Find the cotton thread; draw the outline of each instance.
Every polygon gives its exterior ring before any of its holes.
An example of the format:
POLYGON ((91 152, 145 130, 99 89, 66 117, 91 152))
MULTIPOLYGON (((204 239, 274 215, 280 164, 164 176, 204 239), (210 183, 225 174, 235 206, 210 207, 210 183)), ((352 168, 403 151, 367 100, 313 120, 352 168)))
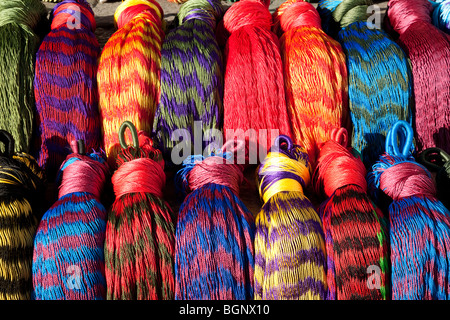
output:
POLYGON ((369 23, 368 8, 372 5, 372 1, 347 0, 339 1, 329 1, 321 0, 318 5, 318 10, 323 20, 324 27, 330 35, 334 35, 341 45, 346 56, 349 82, 349 109, 352 122, 351 146, 360 152, 366 168, 370 168, 384 151, 385 139, 387 133, 394 123, 399 120, 404 120, 412 124, 413 91, 412 86, 412 75, 407 56, 398 44, 393 41, 383 30, 377 28, 369 23))
POLYGON ((32 299, 37 300, 102 300, 106 298, 105 263, 103 250, 105 238, 106 220, 106 210, 100 199, 103 187, 109 174, 109 170, 104 152, 93 152, 86 154, 81 154, 74 150, 61 165, 59 173, 60 178, 58 199, 47 211, 43 216, 39 224, 34 241, 33 262, 32 268, 33 274, 33 292, 32 299))
POLYGON ((33 82, 35 71, 35 55, 41 40, 39 30, 47 21, 47 11, 45 5, 38 0, 9 0, 0 2, 0 61, 6 65, 0 69, 0 112, 2 116, 0 120, 0 128, 11 133, 15 141, 15 152, 21 152, 30 153, 32 134, 34 127, 34 119, 35 99, 33 93, 33 82))
POLYGON ((388 253, 387 222, 381 210, 375 206, 367 194, 366 169, 361 159, 353 154, 354 149, 347 147, 348 135, 345 129, 336 131, 333 139, 328 141, 321 146, 316 169, 313 176, 313 183, 316 193, 322 195, 323 200, 318 210, 322 220, 326 241, 328 266, 327 273, 328 286, 329 290, 327 298, 331 300, 385 300, 389 298, 388 267, 389 260, 388 253), (341 135, 345 136, 340 143, 335 140, 341 135), (374 276, 369 270, 377 270, 374 276))
POLYGON ((429 171, 415 161, 410 151, 412 144, 413 130, 407 122, 399 121, 393 127, 389 133, 386 145, 386 151, 374 165, 372 170, 368 175, 368 181, 370 185, 387 195, 391 201, 389 207, 391 279, 393 300, 446 300, 450 297, 447 284, 448 274, 448 253, 450 229, 450 213, 441 202, 436 199, 436 189, 429 171), (399 150, 397 140, 402 150, 399 150))
POLYGON ((348 107, 347 70, 344 53, 339 43, 330 37, 322 30, 320 25, 321 21, 316 9, 309 3, 297 0, 290 0, 283 3, 273 14, 273 29, 280 39, 280 47, 284 70, 284 79, 289 117, 292 126, 294 142, 306 148, 312 168, 314 169, 318 151, 318 145, 329 139, 332 129, 343 127, 350 129, 350 123, 348 107))
POLYGON ((391 33, 410 59, 413 79, 414 97, 415 104, 413 117, 414 119, 413 126, 415 134, 417 151, 419 152, 430 147, 438 147, 450 153, 450 133, 449 128, 450 112, 446 102, 450 100, 450 44, 448 40, 448 35, 437 29, 431 22, 432 4, 428 1, 414 0, 410 1, 392 0, 388 2, 387 21, 392 30, 391 33))
MULTIPOLYGON (((291 136, 291 131, 284 89, 283 74, 283 68, 278 41, 271 31, 271 16, 267 4, 254 0, 245 0, 234 3, 226 12, 217 32, 225 45, 224 52, 225 65, 224 104, 224 141, 245 138, 250 154, 266 154, 270 148, 274 139, 281 134, 291 136)), ((249 161, 258 162, 250 158, 249 161)))
POLYGON ((251 213, 239 198, 239 187, 243 179, 243 165, 238 165, 227 157, 231 154, 224 153, 205 157, 199 155, 189 157, 184 160, 184 167, 177 173, 176 180, 181 185, 179 189, 184 189, 187 195, 179 209, 176 231, 175 260, 175 300, 246 300, 253 299, 254 253, 254 220, 251 213))
POLYGON ((14 152, 14 137, 8 132, 0 129, 0 140, 4 145, 5 152, 0 154, 0 300, 29 300, 32 292, 32 268, 33 240, 43 209, 40 201, 45 180, 44 175, 34 158, 27 154, 14 152))
MULTIPOLYGON (((118 140, 117 133, 123 121, 131 121, 140 130, 151 132, 156 108, 159 102, 160 88, 161 47, 165 35, 164 30, 163 11, 157 1, 151 0, 128 0, 121 3, 117 8, 114 15, 114 21, 118 28, 105 45, 100 56, 97 76, 99 96, 99 105, 102 124, 103 144, 108 158, 108 162, 113 169, 116 165, 116 156, 121 149, 118 140)), ((131 138, 128 133, 127 137, 131 138)))
MULTIPOLYGON (((164 171, 164 163, 161 152, 153 147, 152 141, 148 134, 143 131, 137 132, 132 122, 124 122, 120 128, 130 128, 135 142, 132 146, 121 145, 123 149, 117 156, 117 169, 111 178, 116 198, 108 213, 105 247, 107 294, 107 300, 172 300, 174 296, 174 268, 175 226, 172 220, 172 210, 164 199, 162 190, 165 185, 166 177, 164 171)), ((118 132, 124 140, 125 132, 118 132)))
POLYGON ((258 171, 259 191, 264 204, 255 220, 256 229, 255 234, 255 300, 283 300, 287 299, 296 300, 325 300, 327 291, 325 241, 320 219, 312 204, 306 196, 303 190, 309 185, 311 176, 310 167, 306 150, 299 146, 293 144, 291 139, 286 136, 280 136, 265 159, 261 164, 258 171))
POLYGON ((222 18, 224 10, 219 0, 190 0, 181 6, 176 18, 179 26, 167 33, 161 49, 161 94, 155 117, 153 128, 153 133, 156 146, 163 151, 167 165, 172 165, 171 156, 172 150, 179 142, 174 139, 174 133, 181 129, 187 131, 189 137, 183 138, 183 143, 189 143, 191 153, 195 152, 195 137, 200 134, 202 139, 201 150, 205 150, 213 138, 212 134, 222 129, 223 121, 223 69, 222 54, 215 37, 214 32, 217 20, 222 18))
POLYGON ((97 75, 97 60, 100 53, 99 45, 94 33, 96 26, 93 12, 86 0, 66 0, 57 4, 52 10, 51 31, 43 40, 36 55, 36 71, 34 81, 34 91, 36 99, 36 132, 33 151, 40 166, 44 169, 49 180, 54 180, 58 170, 64 160, 71 151, 68 141, 77 140, 83 140, 87 150, 98 150, 101 146, 101 137, 100 120, 98 108, 97 75))

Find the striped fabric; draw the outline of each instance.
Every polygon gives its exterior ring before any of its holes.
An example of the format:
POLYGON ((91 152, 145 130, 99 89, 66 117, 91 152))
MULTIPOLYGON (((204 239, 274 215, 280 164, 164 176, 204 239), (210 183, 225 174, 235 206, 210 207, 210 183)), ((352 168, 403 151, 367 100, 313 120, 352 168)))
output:
POLYGON ((276 140, 270 151, 260 165, 257 172, 258 176, 259 194, 264 203, 260 211, 255 217, 255 300, 325 300, 327 291, 326 266, 326 252, 321 220, 313 205, 303 192, 309 187, 311 180, 311 168, 306 149, 294 144, 289 136, 280 135, 276 140))
POLYGON ((100 50, 98 42, 94 34, 95 26, 94 14, 85 0, 65 0, 54 7, 53 12, 52 30, 44 39, 36 55, 36 72, 34 81, 37 113, 36 118, 36 125, 37 131, 34 152, 40 166, 45 170, 50 181, 54 180, 58 169, 70 151, 69 141, 82 139, 85 143, 87 151, 100 149, 101 139, 100 121, 98 109, 97 74, 97 61, 100 50))
POLYGON ((370 167, 384 151, 385 138, 387 133, 394 123, 399 120, 405 120, 412 124, 412 115, 411 108, 413 103, 412 78, 409 62, 405 53, 384 31, 373 26, 369 25, 367 10, 372 1, 339 0, 341 1, 318 1, 319 12, 323 18, 324 29, 331 34, 335 34, 345 53, 348 71, 348 89, 350 114, 353 128, 351 142, 351 146, 361 153, 366 169, 370 167), (353 13, 359 10, 363 13, 357 15, 353 13))
POLYGON ((430 173, 414 161, 414 157, 410 156, 384 154, 373 167, 373 171, 369 173, 368 180, 372 187, 381 190, 392 199, 389 208, 389 226, 392 300, 450 300, 450 290, 448 284, 450 265, 448 258, 450 254, 450 212, 441 202, 437 200, 435 186, 430 173), (414 171, 408 168, 406 166, 412 167, 414 171), (385 186, 389 182, 389 187, 385 186))
MULTIPOLYGON (((34 123, 35 99, 33 93, 33 82, 35 70, 35 54, 42 39, 37 35, 43 30, 38 30, 40 26, 44 26, 47 22, 47 9, 40 0, 8 0, 0 2, 0 60, 1 64, 0 71, 0 129, 7 130, 13 135, 15 142, 15 151, 30 153, 34 123)), ((0 150, 4 150, 2 144, 0 150)))
POLYGON ((366 169, 358 153, 354 148, 348 147, 348 138, 346 130, 340 130, 333 134, 333 139, 322 145, 320 151, 316 169, 313 175, 313 185, 317 195, 325 199, 319 207, 319 213, 322 219, 327 246, 328 272, 328 300, 385 300, 389 297, 388 262, 388 248, 386 222, 382 211, 372 202, 367 193, 366 169))
POLYGON ((173 221, 173 211, 169 205, 163 198, 163 190, 166 180, 163 157, 160 150, 154 149, 150 138, 145 132, 139 131, 139 148, 130 146, 120 152, 117 157, 118 168, 111 178, 116 198, 109 210, 106 229, 105 252, 107 291, 107 300, 172 300, 174 296, 174 261, 175 239, 175 225, 173 221))
POLYGON ((92 300, 105 299, 106 293, 104 247, 106 223, 106 210, 100 200, 100 194, 108 172, 105 156, 98 153, 92 153, 85 155, 74 153, 66 158, 61 167, 59 172, 61 176, 59 199, 51 206, 43 216, 39 224, 34 241, 33 262, 32 266, 33 278, 33 293, 32 298, 36 300, 92 300), (91 186, 86 182, 91 181, 91 186))
POLYGON ((61 197, 44 215, 39 225, 35 238, 32 270, 33 274, 33 286, 34 290, 32 298, 36 300, 85 300, 104 299, 106 295, 106 284, 104 272, 104 255, 103 251, 106 223, 106 211, 103 205, 92 194, 84 192, 75 192, 61 197))
POLYGON ((353 127, 352 146, 361 152, 366 167, 370 167, 384 151, 385 137, 392 125, 399 120, 405 120, 412 124, 412 116, 411 107, 413 102, 412 91, 412 77, 408 60, 402 49, 381 30, 367 28, 367 22, 356 22, 344 29, 339 34, 338 40, 341 44, 347 57, 349 77, 349 106, 353 127))
POLYGON ((302 192, 279 192, 264 204, 256 218, 255 251, 255 300, 264 300, 296 299, 303 300, 325 300, 327 290, 325 244, 321 221, 311 202, 302 192))
POLYGON ((148 193, 138 192, 122 195, 120 199, 115 201, 108 214, 107 235, 105 247, 106 272, 108 285, 107 300, 171 300, 174 296, 173 254, 175 229, 170 215, 171 210, 165 201, 148 193))
POLYGON ((431 147, 438 147, 450 154, 450 108, 448 107, 450 99, 450 35, 440 30, 431 23, 432 4, 428 1, 423 0, 390 0, 387 15, 387 30, 391 30, 391 34, 399 45, 405 52, 411 64, 412 82, 414 96, 413 123, 416 148, 418 152, 431 147))
MULTIPOLYGON (((125 23, 111 36, 105 45, 100 57, 97 77, 99 96, 99 105, 102 124, 103 142, 109 163, 113 168, 115 164, 115 158, 120 149, 117 133, 121 124, 127 120, 135 124, 137 129, 151 132, 156 108, 159 100, 160 88, 161 47, 164 36, 162 25, 163 12, 157 1, 149 0, 141 12, 125 23)), ((125 1, 117 8, 116 13, 123 9, 125 15, 130 1, 125 1), (126 6, 125 10, 120 6, 126 6)), ((131 141, 131 136, 127 135, 128 141, 131 141)))
POLYGON ((448 285, 450 263, 449 259, 450 237, 450 212, 444 207, 442 203, 434 199, 419 196, 412 198, 399 200, 392 203, 389 209, 390 215, 391 251, 392 276, 392 300, 450 300, 450 291, 448 285))
MULTIPOLYGON (((188 139, 193 145, 194 141, 195 121, 199 122, 196 134, 202 134, 203 150, 210 142, 211 129, 221 130, 223 122, 223 72, 222 55, 214 34, 216 20, 222 16, 223 10, 220 1, 190 0, 180 8, 177 18, 180 25, 167 34, 163 43, 161 51, 161 92, 160 101, 155 116, 153 130, 157 144, 165 155, 166 161, 170 164, 170 153, 178 141, 172 139, 173 132, 178 129, 186 129, 190 135, 188 139)), ((194 149, 192 144, 192 153, 194 149)))
POLYGON ((0 233, 0 256, 0 300, 26 300, 30 299, 31 293, 31 264, 33 248, 33 238, 38 222, 28 201, 24 200, 14 199, 15 200, 2 202, 0 222, 2 229, 0 233), (18 231, 17 225, 20 221, 20 234, 14 234, 18 231), (16 209, 7 211, 3 209, 9 207, 16 209))
POLYGON ((314 168, 318 154, 318 146, 330 139, 332 130, 341 127, 350 128, 350 123, 348 107, 348 74, 343 50, 339 43, 326 34, 320 27, 310 22, 303 17, 304 12, 319 17, 316 10, 310 3, 305 3, 301 0, 288 0, 281 5, 273 15, 274 27, 280 39, 280 48, 284 69, 284 79, 289 117, 292 126, 294 142, 307 149, 312 168, 314 168), (294 14, 301 5, 302 7, 298 14, 294 14))
POLYGON ((32 292, 32 272, 33 240, 38 223, 38 219, 41 214, 39 201, 38 197, 42 196, 43 184, 43 173, 39 168, 36 162, 31 156, 22 153, 15 155, 11 158, 0 156, 0 300, 29 300, 32 292))
POLYGON ((176 232, 175 273, 176 282, 175 295, 175 300, 253 300, 254 252, 253 248, 254 234, 253 218, 251 213, 229 187, 210 183, 195 190, 187 196, 179 210, 176 232))
POLYGON ((337 189, 330 199, 322 204, 319 210, 322 218, 324 231, 326 235, 328 264, 327 277, 329 290, 328 295, 328 300, 388 300, 388 284, 386 280, 388 272, 387 239, 386 231, 381 220, 383 216, 381 211, 373 205, 369 198, 359 186, 349 185, 344 187, 337 189), (371 270, 376 272, 371 278, 371 270), (369 287, 369 283, 374 287, 369 287))

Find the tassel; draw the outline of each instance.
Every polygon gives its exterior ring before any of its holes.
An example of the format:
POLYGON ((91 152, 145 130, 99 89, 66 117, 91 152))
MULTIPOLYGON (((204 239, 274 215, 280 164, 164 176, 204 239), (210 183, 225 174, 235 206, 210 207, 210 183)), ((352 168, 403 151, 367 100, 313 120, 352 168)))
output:
POLYGON ((105 249, 107 292, 107 300, 171 300, 174 296, 174 268, 175 226, 172 220, 172 211, 167 202, 163 200, 163 189, 166 179, 164 171, 164 163, 161 152, 153 147, 151 140, 143 130, 138 133, 131 122, 127 121, 122 124, 119 133, 119 141, 123 149, 117 156, 117 164, 118 168, 111 178, 116 198, 108 214, 105 249), (126 146, 125 141, 125 131, 127 127, 131 130, 133 139, 133 146, 126 146))
POLYGON ((32 271, 33 239, 42 212, 40 200, 42 196, 42 190, 44 183, 44 175, 34 158, 24 153, 15 153, 14 138, 9 132, 0 129, 0 140, 5 146, 5 152, 0 154, 0 300, 29 300, 32 292, 32 271))
POLYGON ((329 289, 328 300, 386 300, 388 296, 388 254, 387 225, 381 210, 372 202, 367 193, 366 170, 362 160, 353 154, 356 150, 347 147, 348 137, 346 129, 342 128, 333 132, 332 139, 321 146, 316 168, 313 175, 313 185, 317 194, 327 198, 319 207, 319 212, 322 219, 326 241, 328 264, 327 276, 329 289))
POLYGON ((70 152, 69 140, 83 140, 86 146, 86 150, 99 150, 101 138, 100 121, 98 109, 97 76, 97 61, 100 51, 99 45, 94 33, 96 26, 93 12, 86 0, 64 0, 53 8, 52 15, 51 31, 43 40, 36 55, 36 70, 34 84, 37 111, 36 120, 37 133, 35 139, 35 152, 38 163, 45 171, 49 181, 53 181, 60 166, 70 152))
POLYGON ((413 102, 412 77, 407 56, 397 43, 392 40, 386 32, 371 25, 369 21, 368 7, 372 5, 372 1, 347 0, 333 1, 320 0, 318 6, 321 17, 328 16, 322 20, 330 25, 326 27, 330 34, 335 34, 345 53, 348 68, 349 96, 349 107, 353 130, 351 138, 351 146, 360 151, 365 168, 370 168, 384 151, 385 137, 390 128, 399 120, 404 120, 412 124, 412 110, 413 102), (336 22, 337 28, 330 19, 336 22))
MULTIPOLYGON (((161 51, 161 96, 155 116, 153 131, 158 149, 162 150, 166 161, 166 165, 172 165, 174 160, 172 154, 177 143, 177 137, 173 135, 180 129, 186 130, 183 142, 193 154, 195 138, 197 134, 201 135, 202 148, 199 153, 203 152, 213 139, 215 133, 222 129, 223 121, 223 74, 222 55, 214 34, 216 20, 222 17, 224 10, 219 0, 191 0, 181 6, 176 19, 178 26, 166 35, 161 51)), ((181 164, 181 160, 177 164, 181 164)))
POLYGON ((32 267, 33 277, 33 300, 92 300, 105 299, 106 293, 104 248, 106 224, 106 210, 100 199, 104 184, 109 174, 109 170, 104 152, 94 152, 85 154, 84 140, 73 140, 71 144, 73 153, 67 156, 58 173, 59 190, 58 199, 46 212, 39 223, 34 242, 33 263, 32 267))
POLYGON ((219 26, 219 38, 226 39, 224 56, 225 60, 224 109, 224 141, 236 139, 246 140, 250 155, 249 162, 253 164, 260 162, 251 157, 259 154, 259 160, 263 159, 276 137, 281 134, 291 136, 291 128, 285 101, 283 69, 277 37, 271 31, 271 15, 267 4, 254 0, 243 0, 232 5, 226 12, 223 18, 223 26, 219 26))
POLYGON ((450 154, 450 108, 447 107, 450 100, 450 47, 449 36, 432 25, 431 18, 432 4, 427 0, 391 0, 388 4, 387 17, 388 27, 391 27, 393 36, 398 36, 397 42, 403 49, 410 60, 412 70, 415 106, 413 117, 413 124, 418 152, 430 147, 438 147, 450 154))
POLYGON ((236 165, 230 156, 244 148, 244 141, 240 140, 239 144, 235 149, 233 144, 229 142, 224 145, 222 150, 230 151, 205 157, 201 155, 191 156, 183 161, 184 166, 176 175, 177 184, 189 193, 180 206, 176 231, 175 260, 175 300, 252 300, 254 288, 254 220, 252 214, 239 198, 239 187, 243 180, 243 165, 236 165))
POLYGON ((404 121, 398 121, 387 135, 386 146, 386 151, 374 165, 368 176, 368 181, 370 185, 387 195, 391 200, 389 207, 390 230, 391 268, 392 300, 447 300, 450 296, 450 290, 448 284, 450 266, 448 260, 450 244, 450 213, 441 202, 437 200, 435 186, 430 173, 426 168, 416 162, 412 155, 413 146, 412 142, 414 134, 410 125, 404 121))
POLYGON ((430 0, 430 2, 433 6, 432 15, 432 23, 438 28, 448 34, 450 34, 450 0, 440 0, 432 1, 430 0))
POLYGON ((325 300, 327 290, 325 241, 321 221, 310 200, 304 195, 303 190, 308 186, 311 176, 311 169, 306 150, 292 142, 288 136, 279 136, 274 145, 260 166, 258 172, 260 195, 264 202, 260 212, 256 215, 255 250, 255 300, 295 300, 325 300))
MULTIPOLYGON (((151 132, 156 108, 158 104, 160 91, 161 46, 164 38, 163 11, 156 0, 126 0, 117 7, 113 18, 118 29, 110 38, 105 45, 99 59, 98 73, 97 77, 99 96, 99 105, 102 124, 103 142, 110 167, 115 169, 117 154, 120 150, 117 133, 122 123, 127 120, 135 124, 138 130, 151 132)), ((132 137, 127 135, 128 140, 132 137)))
POLYGON ((39 47, 40 37, 35 33, 46 20, 47 11, 45 5, 38 0, 8 0, 0 2, 0 60, 2 64, 0 71, 0 122, 0 129, 8 130, 15 140, 15 151, 29 153, 33 129, 35 102, 33 91, 33 82, 35 71, 35 54, 39 47))
POLYGON ((446 153, 446 152, 439 148, 428 148, 421 153, 418 157, 418 162, 425 166, 430 171, 435 173, 435 177, 437 192, 437 196, 440 201, 450 210, 450 197, 449 199, 450 191, 450 155, 446 153))
POLYGON ((350 129, 350 121, 348 113, 347 68, 345 62, 345 56, 339 43, 327 35, 321 28, 321 21, 317 10, 309 3, 298 0, 287 0, 273 13, 274 31, 280 38, 281 51, 284 68, 284 76, 289 117, 292 125, 294 142, 302 146, 307 150, 312 169, 315 167, 319 144, 329 140, 333 128, 345 127, 350 129))

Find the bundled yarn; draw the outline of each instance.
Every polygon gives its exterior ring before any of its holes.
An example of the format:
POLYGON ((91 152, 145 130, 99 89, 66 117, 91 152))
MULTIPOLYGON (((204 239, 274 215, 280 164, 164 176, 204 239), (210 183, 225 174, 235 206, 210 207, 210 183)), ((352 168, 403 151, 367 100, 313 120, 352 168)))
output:
POLYGON ((382 30, 370 25, 368 21, 368 7, 373 4, 371 0, 360 1, 354 0, 327 1, 322 0, 319 3, 319 13, 323 16, 332 15, 332 20, 327 17, 322 20, 328 24, 325 28, 331 34, 336 34, 336 38, 342 46, 346 57, 348 72, 349 109, 352 122, 352 129, 351 146, 361 152, 362 158, 366 168, 370 168, 384 151, 385 139, 387 133, 394 123, 399 120, 404 120, 412 123, 412 113, 411 108, 413 104, 412 75, 407 57, 403 50, 382 30), (331 21, 337 22, 337 28, 331 21))
POLYGON ((310 182, 310 166, 306 150, 297 145, 293 144, 291 138, 281 135, 260 166, 258 172, 260 194, 264 204, 256 217, 255 246, 255 294, 253 298, 266 300, 271 299, 280 300, 284 299, 325 300, 327 291, 325 242, 321 221, 312 204, 303 192, 310 182))
POLYGON ((120 135, 124 138, 124 128, 129 127, 133 134, 133 146, 127 146, 122 143, 123 150, 117 155, 117 162, 118 168, 111 178, 116 198, 108 214, 105 249, 107 292, 107 299, 122 300, 169 300, 174 298, 174 244, 175 227, 171 217, 172 211, 168 204, 163 199, 163 189, 166 179, 164 171, 164 163, 161 152, 153 147, 152 142, 148 135, 141 130, 137 135, 135 126, 127 120, 121 127, 120 135))
POLYGON ((0 70, 0 114, 0 129, 7 130, 11 133, 15 141, 15 151, 29 153, 33 128, 35 101, 33 91, 33 82, 35 70, 35 55, 41 38, 35 33, 41 23, 46 20, 47 10, 40 0, 9 0, 0 2, 0 60, 3 64, 0 70))
POLYGON ((37 114, 36 118, 37 128, 35 151, 39 165, 45 169, 48 179, 52 182, 62 162, 70 152, 69 140, 83 140, 87 150, 93 149, 98 150, 101 145, 101 136, 100 121, 98 109, 97 74, 97 61, 100 50, 98 42, 94 33, 96 24, 92 10, 86 0, 65 0, 55 6, 52 12, 51 32, 44 38, 36 55, 36 70, 34 84, 37 114))
POLYGON ((450 155, 443 150, 439 148, 428 148, 421 153, 418 157, 417 161, 426 167, 430 171, 435 173, 435 177, 437 193, 437 197, 450 211, 450 197, 449 199, 450 191, 450 155))
POLYGON ((329 140, 331 132, 334 128, 345 127, 349 129, 347 80, 347 70, 344 53, 339 43, 327 35, 321 28, 321 21, 316 9, 309 3, 298 0, 287 0, 275 12, 273 16, 275 31, 280 38, 280 44, 283 63, 287 105, 292 126, 294 142, 303 146, 307 151, 313 169, 315 165, 319 144, 329 140))
POLYGON ((175 259, 175 300, 253 300, 254 282, 254 219, 251 213, 239 198, 239 187, 243 180, 243 165, 235 164, 233 159, 228 159, 234 150, 216 155, 212 154, 207 157, 199 155, 187 157, 184 161, 184 167, 178 173, 176 177, 179 184, 188 194, 179 210, 176 232, 175 259))
POLYGON ((450 154, 450 110, 447 105, 450 100, 450 44, 448 35, 437 29, 431 22, 432 4, 426 0, 391 0, 387 11, 388 21, 393 30, 394 34, 398 36, 397 42, 403 49, 410 59, 412 72, 415 104, 413 122, 417 148, 419 152, 430 147, 439 147, 450 154))
MULTIPOLYGON (((226 38, 225 51, 224 116, 224 138, 226 142, 235 138, 246 139, 251 155, 259 153, 265 155, 278 135, 283 134, 291 136, 291 129, 285 99, 283 76, 283 69, 277 37, 271 31, 271 15, 266 4, 256 0, 241 0, 230 7, 226 12, 223 18, 223 26, 221 35, 226 38)), ((249 161, 256 163, 251 157, 249 161)))
POLYGON ((161 47, 164 38, 163 25, 163 11, 156 0, 125 0, 117 8, 113 17, 118 29, 106 43, 100 56, 97 76, 99 96, 99 105, 102 124, 103 142, 109 163, 112 168, 116 167, 115 158, 120 149, 117 133, 122 123, 127 120, 132 122, 140 130, 151 132, 156 108, 159 100, 160 85, 161 47))
POLYGON ((0 129, 0 140, 5 146, 5 152, 0 155, 0 300, 30 300, 32 289, 32 269, 33 240, 40 216, 42 214, 40 200, 44 181, 43 174, 34 158, 27 154, 14 152, 14 140, 11 134, 0 129))
POLYGON ((106 224, 106 210, 100 199, 103 188, 109 173, 104 152, 95 152, 84 154, 84 142, 80 140, 80 145, 72 143, 72 154, 68 155, 66 159, 62 164, 59 173, 60 178, 58 199, 47 211, 43 216, 39 224, 34 241, 33 263, 32 267, 33 277, 33 299, 40 300, 92 300, 105 299, 106 293, 104 247, 106 224))
POLYGON ((223 118, 223 74, 222 55, 215 37, 215 31, 216 20, 221 18, 224 10, 219 0, 190 0, 181 6, 176 19, 180 25, 167 34, 163 43, 161 51, 161 94, 159 104, 155 116, 153 131, 157 147, 162 150, 168 164, 171 164, 171 151, 178 142, 173 135, 175 130, 182 129, 186 130, 183 134, 183 141, 193 155, 194 149, 194 138, 198 135, 203 143, 200 150, 204 150, 213 138, 212 134, 222 128, 223 118))
POLYGON ((384 300, 388 298, 388 248, 386 224, 382 213, 370 199, 367 193, 366 170, 361 159, 352 154, 352 149, 347 147, 347 133, 345 129, 334 131, 332 139, 321 146, 316 169, 313 176, 313 182, 316 192, 328 198, 320 206, 319 210, 326 238, 327 256, 328 263, 327 276, 329 290, 328 295, 328 300, 384 300))
POLYGON ((448 35, 450 32, 450 0, 437 0, 435 1, 429 1, 431 2, 433 6, 432 17, 432 23, 441 30, 447 33, 448 35))
POLYGON ((450 213, 441 202, 437 200, 435 186, 430 173, 426 168, 416 162, 412 156, 411 152, 413 132, 410 125, 404 121, 398 121, 388 134, 386 145, 386 151, 374 165, 368 177, 369 183, 387 195, 392 201, 389 207, 390 235, 392 300, 423 300, 434 299, 445 300, 450 298, 448 283, 449 274, 450 222, 450 213))

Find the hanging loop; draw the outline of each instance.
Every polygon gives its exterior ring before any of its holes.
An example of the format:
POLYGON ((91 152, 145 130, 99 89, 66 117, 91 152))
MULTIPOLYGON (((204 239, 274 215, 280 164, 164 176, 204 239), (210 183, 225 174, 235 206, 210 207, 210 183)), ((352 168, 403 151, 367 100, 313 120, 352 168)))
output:
POLYGON ((133 123, 127 120, 123 122, 119 130, 119 142, 122 148, 125 149, 128 147, 125 140, 125 132, 127 128, 129 129, 132 135, 133 145, 135 149, 139 148, 139 142, 137 130, 133 123))
POLYGON ((426 166, 429 170, 437 172, 438 171, 443 167, 445 163, 450 162, 450 155, 449 155, 443 150, 439 148, 435 147, 431 147, 426 149, 419 154, 418 158, 418 162, 419 162, 426 166))
POLYGON ((78 148, 78 153, 81 155, 85 155, 85 143, 83 139, 79 139, 77 142, 78 148))
POLYGON ((289 136, 285 135, 279 135, 274 141, 274 145, 277 149, 278 150, 283 150, 288 152, 293 148, 293 144, 292 140, 289 136))
POLYGON ((13 136, 8 132, 4 130, 0 130, 0 142, 2 142, 5 146, 5 151, 2 153, 0 155, 8 158, 12 157, 14 153, 15 143, 13 136))
POLYGON ((343 128, 336 129, 338 128, 334 128, 331 132, 331 139, 335 141, 341 145, 342 146, 346 148, 348 144, 348 133, 346 129, 342 127, 343 128))
POLYGON ((385 147, 386 152, 392 155, 408 157, 412 155, 413 145, 413 131, 411 126, 407 121, 401 120, 397 121, 388 133, 386 138, 385 147))

